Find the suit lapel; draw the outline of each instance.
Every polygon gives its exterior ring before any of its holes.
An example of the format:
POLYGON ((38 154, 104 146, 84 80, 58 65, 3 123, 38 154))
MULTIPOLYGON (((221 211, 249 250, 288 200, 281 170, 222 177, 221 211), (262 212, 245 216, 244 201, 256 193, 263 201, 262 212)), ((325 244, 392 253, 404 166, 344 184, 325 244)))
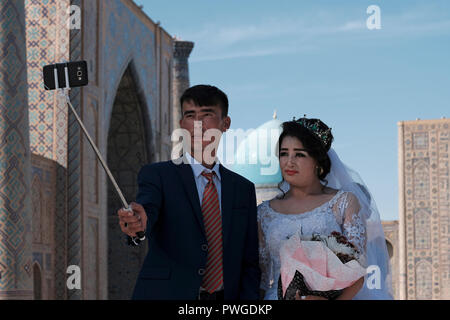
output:
MULTIPOLYGON (((228 242, 231 232, 233 198, 233 186, 234 184, 233 177, 226 168, 221 165, 219 167, 221 178, 221 202, 222 208, 221 207, 222 220, 223 238, 224 250, 228 242)), ((192 169, 189 164, 181 164, 176 166, 180 175, 183 185, 193 209, 194 214, 200 226, 203 233, 206 237, 205 229, 200 204, 198 197, 198 193, 192 169)))
POLYGON ((234 202, 233 196, 234 192, 233 191, 233 177, 226 168, 225 169, 221 164, 219 168, 221 176, 221 189, 222 219, 223 237, 224 251, 227 244, 230 236, 231 230, 232 212, 233 200, 234 202))
POLYGON ((196 184, 192 170, 189 164, 181 164, 176 166, 181 177, 182 182, 185 190, 191 203, 193 210, 193 212, 197 220, 204 235, 206 236, 200 204, 198 197, 198 192, 196 186, 196 184))

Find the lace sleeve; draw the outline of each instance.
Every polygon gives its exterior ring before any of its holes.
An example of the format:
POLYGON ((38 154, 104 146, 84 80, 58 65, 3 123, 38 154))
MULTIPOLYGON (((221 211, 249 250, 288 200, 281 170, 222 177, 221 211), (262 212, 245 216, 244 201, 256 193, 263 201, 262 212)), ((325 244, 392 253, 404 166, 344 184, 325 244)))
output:
POLYGON ((352 244, 356 246, 357 250, 360 252, 361 256, 360 262, 363 264, 366 264, 366 245, 367 239, 365 222, 361 217, 362 212, 361 211, 362 209, 358 200, 356 196, 351 192, 346 193, 346 198, 343 203, 342 220, 342 227, 343 233, 352 244))
POLYGON ((259 259, 261 274, 261 278, 260 289, 267 291, 270 287, 270 277, 268 268, 270 261, 270 255, 267 246, 265 237, 265 233, 262 227, 263 213, 263 208, 262 210, 263 205, 258 206, 258 226, 259 248, 259 259))

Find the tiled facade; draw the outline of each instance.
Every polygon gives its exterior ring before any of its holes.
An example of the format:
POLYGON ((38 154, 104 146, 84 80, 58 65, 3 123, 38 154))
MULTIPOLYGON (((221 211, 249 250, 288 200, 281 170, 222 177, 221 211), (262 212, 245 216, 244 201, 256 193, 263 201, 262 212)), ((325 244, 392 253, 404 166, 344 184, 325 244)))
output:
POLYGON ((23 1, 9 0, 0 1, 0 166, 0 299, 31 299, 33 294, 32 241, 32 213, 30 188, 31 158, 29 148, 29 135, 26 60, 26 48, 25 11, 23 1))
POLYGON ((400 206, 399 235, 399 268, 398 291, 400 299, 450 299, 450 192, 449 165, 450 119, 428 120, 407 121, 399 123, 399 148, 400 206))
POLYGON ((28 86, 29 119, 30 131, 30 144, 31 152, 56 161, 65 166, 67 154, 66 146, 67 142, 67 108, 64 103, 55 98, 54 94, 44 90, 42 79, 42 67, 56 61, 61 62, 69 60, 69 30, 66 25, 69 18, 67 10, 70 0, 49 0, 45 1, 35 0, 25 0, 26 20, 26 34, 28 86))
POLYGON ((56 230, 55 223, 56 200, 55 195, 57 187, 56 174, 58 164, 54 161, 48 159, 40 155, 32 154, 31 163, 32 163, 31 186, 32 210, 32 228, 33 242, 32 247, 34 279, 34 289, 35 298, 48 299, 55 299, 55 243, 54 239, 56 230))
POLYGON ((0 298, 33 298, 40 299, 128 299, 146 247, 134 249, 124 245, 125 239, 118 229, 115 212, 121 205, 91 147, 65 103, 53 92, 44 90, 42 80, 42 65, 66 61, 86 60, 89 68, 89 86, 70 90, 71 101, 111 169, 128 202, 135 199, 137 171, 145 163, 169 159, 172 145, 170 138, 171 131, 179 124, 179 92, 189 87, 188 58, 194 44, 174 40, 159 24, 153 22, 132 0, 15 0, 1 2, 0 34, 11 40, 1 46, 0 69, 14 75, 19 73, 15 83, 9 83, 0 75, 0 137, 11 144, 0 144, 1 163, 11 163, 0 168, 0 190, 0 233, 2 237, 0 260, 0 298), (68 265, 78 265, 81 270, 81 290, 69 290, 66 286, 68 265), (70 28, 70 21, 73 25, 76 8, 80 8, 81 28, 70 28), (2 199, 23 204, 19 208, 9 207, 2 199), (15 246, 2 247, 14 235, 15 246), (181 54, 179 47, 191 47, 181 54), (8 178, 14 172, 14 179, 8 178))
POLYGON ((387 247, 390 260, 391 273, 392 281, 393 297, 397 300, 399 299, 398 290, 399 258, 398 241, 399 234, 398 233, 399 228, 398 221, 382 221, 382 224, 386 240, 387 247))

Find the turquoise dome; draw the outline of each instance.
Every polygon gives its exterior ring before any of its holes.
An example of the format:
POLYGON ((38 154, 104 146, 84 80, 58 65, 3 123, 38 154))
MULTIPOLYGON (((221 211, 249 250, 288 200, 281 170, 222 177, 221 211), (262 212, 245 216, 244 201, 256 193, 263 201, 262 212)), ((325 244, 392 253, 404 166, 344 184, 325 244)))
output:
POLYGON ((281 127, 282 122, 276 119, 276 115, 274 115, 274 119, 265 123, 256 129, 251 131, 239 145, 234 157, 234 162, 230 169, 243 176, 258 186, 271 186, 276 185, 283 179, 279 167, 279 162, 276 151, 278 140, 282 130, 281 127))

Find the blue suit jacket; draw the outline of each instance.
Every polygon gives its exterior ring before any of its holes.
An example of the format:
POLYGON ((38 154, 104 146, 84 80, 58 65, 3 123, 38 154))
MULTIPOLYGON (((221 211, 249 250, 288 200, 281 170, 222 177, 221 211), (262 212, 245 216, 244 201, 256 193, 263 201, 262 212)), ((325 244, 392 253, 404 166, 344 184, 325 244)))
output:
MULTIPOLYGON (((207 243, 200 204, 193 173, 189 164, 175 164, 171 161, 145 165, 140 171, 138 177, 139 190, 136 202, 140 203, 145 209, 148 219, 146 233, 149 243, 149 249, 138 277, 132 299, 167 300, 197 300, 207 260, 207 243)), ((253 183, 220 165, 221 182, 223 241, 223 261, 224 295, 226 300, 257 300, 259 296, 260 272, 259 268, 257 222, 255 188, 253 183)))

